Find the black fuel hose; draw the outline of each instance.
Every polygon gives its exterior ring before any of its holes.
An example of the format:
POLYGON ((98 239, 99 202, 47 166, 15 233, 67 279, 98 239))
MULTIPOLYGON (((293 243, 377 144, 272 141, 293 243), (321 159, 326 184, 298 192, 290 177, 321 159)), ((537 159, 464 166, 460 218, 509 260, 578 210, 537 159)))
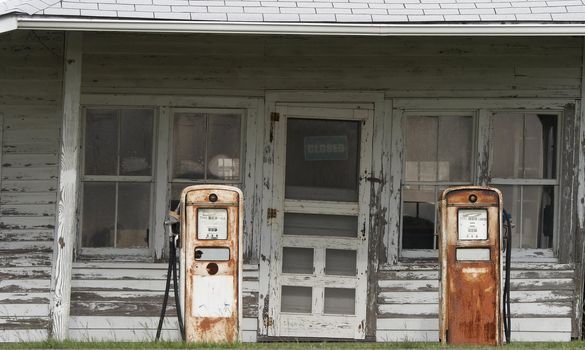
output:
POLYGON ((505 274, 503 302, 503 310, 504 332, 507 344, 511 342, 511 322, 510 299, 510 278, 511 256, 512 229, 510 220, 510 216, 507 211, 503 210, 503 214, 504 220, 506 227, 506 238, 505 236, 506 244, 506 250, 505 255, 506 259, 505 264, 505 274))
POLYGON ((178 287, 179 289, 177 274, 177 251, 176 247, 175 236, 171 234, 169 241, 169 263, 167 271, 167 277, 164 297, 155 340, 157 342, 160 338, 167 306, 170 289, 171 275, 172 273, 175 302, 179 328, 182 340, 185 341, 185 335, 181 311, 179 293, 178 287))

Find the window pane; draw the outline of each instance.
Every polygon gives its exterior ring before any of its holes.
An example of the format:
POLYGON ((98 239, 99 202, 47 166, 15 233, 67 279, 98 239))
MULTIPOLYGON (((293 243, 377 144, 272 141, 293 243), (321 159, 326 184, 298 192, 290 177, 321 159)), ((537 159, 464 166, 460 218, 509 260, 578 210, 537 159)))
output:
POLYGON ((116 247, 121 248, 137 248, 148 247, 148 237, 150 213, 150 183, 119 183, 118 188, 118 209, 117 238, 116 247))
POLYGON ((463 182, 467 182, 471 180, 471 160, 473 147, 472 142, 472 137, 473 121, 472 117, 439 117, 439 124, 438 157, 438 181, 463 182))
POLYGON ((504 203, 504 209, 511 215, 512 231, 512 248, 552 248, 554 227, 554 186, 497 186, 502 192, 504 203))
POLYGON ((283 258, 282 273, 289 273, 313 274, 314 270, 313 259, 313 248, 301 248, 283 247, 283 258))
POLYGON ((311 313, 312 307, 312 288, 310 287, 282 286, 281 312, 309 313, 311 313))
POLYGON ((173 151, 173 178, 196 179, 204 179, 205 169, 206 118, 204 114, 200 113, 177 113, 174 118, 173 151))
POLYGON ((437 181, 437 143, 438 119, 435 117, 408 117, 406 125, 406 158, 405 181, 437 181))
POLYGON ((83 186, 83 205, 82 228, 82 247, 114 247, 115 206, 115 195, 116 187, 115 183, 91 182, 86 182, 83 186))
POLYGON ((85 138, 85 156, 84 158, 86 175, 117 175, 118 130, 118 123, 117 112, 114 110, 88 109, 86 113, 85 138))
POLYGON ((515 113, 497 113, 492 119, 491 139, 490 141, 493 152, 491 154, 491 177, 512 178, 521 178, 523 175, 523 155, 524 151, 523 144, 524 127, 523 114, 515 113))
POLYGON ((357 201, 358 195, 358 187, 360 123, 355 121, 296 119, 291 118, 287 122, 286 175, 285 198, 293 199, 344 201, 357 201))
POLYGON ((525 117, 524 152, 525 157, 524 166, 524 177, 539 179, 545 178, 550 179, 555 178, 556 174, 556 147, 557 119, 556 115, 528 114, 525 117))
POLYGON ((552 248, 554 221, 554 190, 553 186, 525 186, 523 193, 522 228, 523 232, 522 237, 522 248, 552 248))
POLYGON ((355 289, 343 288, 325 288, 324 295, 324 314, 336 314, 355 315, 355 289))
POLYGON ((358 225, 358 220, 357 216, 326 215, 320 214, 307 214, 285 213, 284 218, 284 234, 289 235, 329 236, 346 237, 357 237, 358 225))
POLYGON ((356 276, 357 271, 356 268, 356 250, 351 250, 326 249, 326 257, 325 274, 328 275, 356 276))
POLYGON ((121 116, 120 165, 120 175, 124 175, 147 176, 151 175, 152 163, 153 118, 153 111, 145 109, 132 110, 121 109, 121 116))
POLYGON ((404 186, 403 191, 403 196, 402 249, 433 249, 435 241, 435 208, 437 195, 435 187, 427 186, 404 186))
POLYGON ((239 179, 240 173, 240 164, 241 126, 240 116, 236 114, 209 114, 208 150, 207 159, 208 166, 207 171, 208 179, 213 179, 230 180, 239 179))

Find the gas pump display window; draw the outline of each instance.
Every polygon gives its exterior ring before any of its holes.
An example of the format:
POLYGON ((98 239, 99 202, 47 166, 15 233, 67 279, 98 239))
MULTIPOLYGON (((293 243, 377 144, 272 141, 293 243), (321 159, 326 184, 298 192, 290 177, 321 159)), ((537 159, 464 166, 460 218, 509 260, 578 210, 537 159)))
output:
POLYGON ((487 210, 483 209, 460 209, 458 212, 458 240, 488 240, 487 229, 487 210))
POLYGON ((227 240, 227 226, 228 220, 227 209, 205 208, 197 210, 198 214, 197 237, 200 240, 227 240))

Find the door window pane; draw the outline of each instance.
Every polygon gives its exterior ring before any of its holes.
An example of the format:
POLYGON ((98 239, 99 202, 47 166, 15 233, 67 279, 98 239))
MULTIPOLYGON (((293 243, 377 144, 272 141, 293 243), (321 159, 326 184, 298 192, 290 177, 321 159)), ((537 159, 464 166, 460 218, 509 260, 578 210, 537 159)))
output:
POLYGON ((281 305, 281 312, 306 313, 311 313, 312 309, 312 287, 282 286, 281 305))
POLYGON ((357 237, 358 224, 358 220, 357 216, 328 215, 316 214, 308 214, 284 213, 284 235, 291 235, 320 236, 357 237))
POLYGON ((116 247, 121 248, 139 248, 148 247, 148 239, 150 203, 150 183, 120 183, 118 186, 118 215, 116 241, 116 247))
POLYGON ((406 143, 406 162, 405 181, 437 181, 437 142, 438 118, 434 117, 409 117, 407 120, 406 143))
POLYGON ((341 288, 325 288, 324 309, 324 314, 336 314, 355 315, 355 289, 341 288))
POLYGON ((286 171, 285 184, 285 197, 291 199, 342 201, 358 201, 358 187, 360 123, 356 121, 348 121, 297 119, 290 118, 287 123, 286 171))
POLYGON ((85 166, 84 173, 87 175, 117 175, 117 169, 118 126, 117 111, 113 110, 88 109, 86 112, 85 135, 85 155, 84 160, 85 166))
POLYGON ((350 250, 326 249, 326 259, 325 274, 328 275, 353 276, 356 276, 357 272, 356 267, 356 250, 350 250))
POLYGON ((313 248, 301 248, 283 247, 283 258, 282 273, 313 274, 314 270, 313 257, 313 248))
POLYGON ((153 115, 151 110, 121 110, 120 161, 120 175, 125 175, 146 176, 151 175, 152 163, 151 165, 152 155, 153 115))
POLYGON ((114 242, 115 232, 114 228, 115 224, 115 211, 116 183, 90 182, 85 182, 83 188, 82 246, 86 247, 114 247, 114 242))

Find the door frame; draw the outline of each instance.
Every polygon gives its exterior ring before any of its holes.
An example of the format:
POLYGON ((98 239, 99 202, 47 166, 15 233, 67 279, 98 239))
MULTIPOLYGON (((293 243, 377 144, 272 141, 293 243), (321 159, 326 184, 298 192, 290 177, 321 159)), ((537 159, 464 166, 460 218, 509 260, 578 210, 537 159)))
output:
POLYGON ((388 186, 383 186, 388 182, 383 169, 388 169, 390 163, 389 154, 383 152, 384 144, 389 145, 391 121, 384 117, 391 108, 391 104, 384 100, 384 94, 380 92, 339 92, 317 91, 280 91, 266 93, 265 107, 264 140, 262 193, 260 206, 261 230, 260 259, 259 265, 258 328, 259 337, 268 337, 268 327, 271 321, 269 314, 270 306, 270 293, 271 267, 270 263, 273 233, 273 226, 277 221, 270 218, 268 214, 269 208, 279 208, 274 191, 274 180, 280 175, 274 165, 275 153, 275 123, 279 122, 272 117, 276 111, 278 103, 297 103, 315 107, 339 107, 363 103, 374 104, 373 116, 372 120, 373 124, 372 145, 370 181, 370 198, 368 240, 367 289, 365 334, 367 339, 375 339, 377 279, 379 245, 386 235, 385 214, 380 209, 381 203, 388 203, 390 195, 388 186))

